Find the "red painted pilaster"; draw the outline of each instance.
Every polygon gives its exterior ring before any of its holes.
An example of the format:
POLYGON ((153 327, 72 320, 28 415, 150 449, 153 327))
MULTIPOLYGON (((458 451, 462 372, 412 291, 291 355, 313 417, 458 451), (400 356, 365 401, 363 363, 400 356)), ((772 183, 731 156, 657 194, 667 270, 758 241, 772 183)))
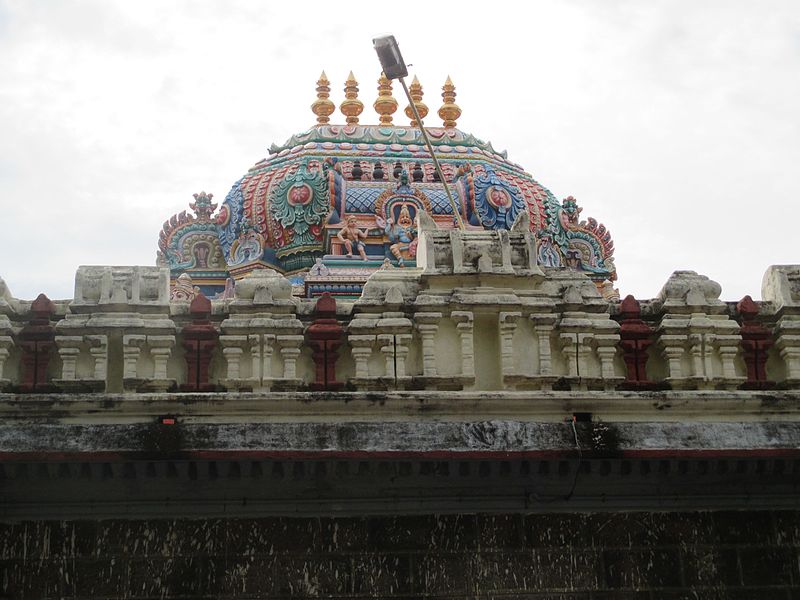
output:
POLYGON ((180 387, 184 391, 213 391, 216 386, 210 382, 210 365, 213 354, 218 342, 219 335, 209 319, 212 308, 210 300, 200 293, 195 296, 190 306, 190 311, 193 321, 183 329, 182 333, 187 369, 187 382, 180 387))
POLYGON ((18 344, 22 352, 22 380, 18 389, 23 392, 36 392, 49 391, 50 385, 47 380, 47 371, 52 355, 55 351, 55 330, 50 321, 50 317, 55 311, 55 307, 51 300, 44 294, 40 294, 33 302, 31 306, 32 317, 29 323, 23 327, 18 336, 18 344))
POLYGON ((653 329, 641 319, 641 305, 632 295, 628 295, 620 304, 620 346, 627 369, 626 380, 622 386, 626 389, 651 389, 655 384, 647 378, 646 370, 647 356, 647 349, 653 342, 651 338, 653 333, 653 329))
POLYGON ((312 357, 316 367, 315 380, 310 386, 312 390, 340 390, 344 385, 336 380, 335 367, 338 356, 338 350, 342 343, 343 329, 336 319, 336 300, 326 291, 317 301, 315 308, 315 321, 307 328, 307 341, 313 352, 312 357))
POLYGON ((745 389, 769 389, 774 387, 774 383, 767 380, 766 368, 767 356, 768 351, 774 344, 770 330, 758 321, 759 307, 748 294, 736 306, 740 322, 742 340, 741 344, 743 356, 747 371, 747 381, 741 386, 745 389))

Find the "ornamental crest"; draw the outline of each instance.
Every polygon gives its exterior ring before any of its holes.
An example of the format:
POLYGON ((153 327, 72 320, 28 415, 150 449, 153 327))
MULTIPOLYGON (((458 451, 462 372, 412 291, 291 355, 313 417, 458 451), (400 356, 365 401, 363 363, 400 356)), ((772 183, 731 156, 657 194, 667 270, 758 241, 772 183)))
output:
POLYGON ((486 172, 473 178, 475 198, 475 208, 481 223, 486 228, 495 230, 502 229, 509 230, 520 212, 526 210, 526 204, 518 189, 497 176, 493 169, 487 168, 486 172))
POLYGON ((310 172, 306 165, 302 165, 293 174, 289 175, 275 187, 270 207, 273 216, 283 229, 291 234, 290 245, 294 247, 318 244, 321 240, 321 225, 329 210, 329 203, 327 193, 327 178, 320 171, 310 172))
POLYGON ((231 245, 230 251, 229 266, 234 266, 246 263, 261 258, 264 250, 265 242, 264 237, 245 219, 243 219, 239 236, 235 239, 231 245))

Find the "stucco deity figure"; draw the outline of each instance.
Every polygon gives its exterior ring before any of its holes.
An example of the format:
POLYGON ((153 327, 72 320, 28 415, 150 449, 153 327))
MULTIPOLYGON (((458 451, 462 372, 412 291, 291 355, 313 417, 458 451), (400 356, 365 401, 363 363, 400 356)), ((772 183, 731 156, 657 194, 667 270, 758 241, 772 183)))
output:
POLYGON ((537 254, 538 264, 547 267, 561 267, 561 259, 553 243, 551 235, 547 233, 543 233, 539 242, 539 246, 537 254))
POLYGON ((367 233, 361 230, 358 226, 356 217, 351 215, 347 219, 345 225, 341 228, 337 234, 337 238, 344 244, 346 250, 346 254, 349 258, 353 256, 353 248, 355 247, 361 257, 364 261, 368 260, 363 240, 367 238, 367 233))
POLYGON ((404 259, 402 255, 402 251, 408 251, 409 255, 414 256, 416 248, 417 229, 411 217, 408 206, 403 206, 399 213, 397 222, 395 223, 394 218, 390 217, 387 222, 385 227, 385 231, 391 243, 390 250, 393 255, 398 259, 399 266, 404 266, 404 259))

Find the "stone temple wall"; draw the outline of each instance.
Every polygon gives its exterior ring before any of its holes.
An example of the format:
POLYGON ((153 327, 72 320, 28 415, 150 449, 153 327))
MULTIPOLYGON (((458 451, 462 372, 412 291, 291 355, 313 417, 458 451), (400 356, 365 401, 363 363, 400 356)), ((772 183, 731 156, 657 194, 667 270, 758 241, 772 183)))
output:
POLYGON ((490 598, 582 600, 619 599, 800 598, 800 512, 753 511, 601 514, 398 516, 353 518, 285 518, 190 520, 39 521, 0 525, 0 598, 371 598, 490 598))
POLYGON ((273 270, 257 270, 236 283, 235 298, 211 302, 199 295, 195 302, 170 300, 168 269, 155 267, 79 267, 73 300, 54 302, 42 296, 32 303, 13 298, 0 279, 0 392, 98 392, 130 394, 182 390, 188 391, 385 390, 575 390, 666 389, 679 390, 796 389, 800 383, 800 266, 771 266, 764 277, 763 302, 720 300, 721 286, 707 277, 691 271, 675 271, 654 300, 608 302, 586 276, 567 269, 542 269, 537 265, 532 234, 521 232, 450 233, 436 230, 421 234, 420 268, 379 270, 369 278, 358 301, 336 303, 328 296, 325 311, 315 301, 294 298, 290 281, 273 270))
POLYGON ((446 598, 567 599, 800 598, 800 504, 800 265, 768 268, 760 301, 723 302, 719 284, 692 271, 677 271, 654 300, 610 302, 584 274, 539 266, 529 231, 446 232, 421 228, 417 268, 377 270, 356 302, 298 300, 288 279, 271 270, 258 270, 236 282, 235 296, 221 300, 170 298, 169 270, 156 267, 80 267, 72 300, 17 300, 0 280, 0 598, 446 598))

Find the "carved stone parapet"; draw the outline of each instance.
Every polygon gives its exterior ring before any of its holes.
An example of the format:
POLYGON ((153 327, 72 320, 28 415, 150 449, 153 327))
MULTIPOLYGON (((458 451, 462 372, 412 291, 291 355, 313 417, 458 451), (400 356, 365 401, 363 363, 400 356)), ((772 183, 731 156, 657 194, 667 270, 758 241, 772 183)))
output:
POLYGON ((409 352, 409 347, 408 345, 412 338, 412 334, 396 333, 377 334, 377 341, 385 360, 385 377, 396 380, 406 377, 406 359, 409 352))
POLYGON ((594 337, 592 333, 584 332, 583 333, 578 330, 570 331, 562 331, 558 334, 562 353, 567 369, 566 377, 570 379, 584 378, 590 376, 588 369, 588 358, 591 352, 591 345, 594 337))
MULTIPOLYGON (((740 345, 739 325, 724 314, 713 314, 702 312, 688 313, 681 311, 664 315, 658 329, 660 335, 658 342, 667 361, 669 374, 667 381, 674 389, 719 388, 736 388, 744 381, 744 377, 736 373, 736 359, 740 345)), ((698 306, 702 297, 711 302, 708 296, 702 296, 701 291, 711 286, 707 282, 696 290, 687 292, 689 299, 694 292, 698 297, 693 300, 695 308, 718 311, 712 303, 705 307, 698 306)))
POLYGON ((400 312, 384 312, 383 314, 376 324, 377 331, 381 333, 387 333, 398 334, 410 332, 412 330, 413 324, 411 320, 405 317, 404 313, 400 312))
POLYGON ((705 276, 692 271, 677 271, 672 274, 659 293, 658 298, 666 312, 673 314, 723 314, 726 308, 725 303, 718 299, 721 292, 721 285, 705 276))
POLYGON ((418 251, 418 264, 425 269, 425 275, 518 275, 540 279, 545 276, 536 263, 535 246, 530 232, 516 227, 509 231, 503 229, 497 230, 475 231, 422 229, 418 251))
POLYGON ((169 269, 164 267, 130 266, 80 266, 76 274, 74 299, 69 308, 75 313, 131 311, 134 306, 136 312, 169 311, 169 269))
POLYGON ((379 270, 374 272, 368 279, 364 286, 361 297, 355 302, 355 306, 360 310, 375 312, 382 312, 386 310, 398 310, 402 305, 413 304, 420 290, 420 277, 422 273, 421 269, 413 268, 379 270))
POLYGON ((105 392, 108 360, 107 339, 106 335, 91 335, 81 336, 71 335, 69 336, 56 336, 55 340, 62 365, 61 377, 52 381, 60 390, 68 392, 105 392), (86 367, 79 372, 79 362, 80 356, 87 352, 91 359, 91 367, 87 373, 86 367))
MULTIPOLYGON (((578 378, 581 386, 606 387, 619 380, 614 365, 614 353, 601 349, 615 346, 619 339, 619 325, 608 317, 607 313, 588 313, 577 311, 566 311, 558 323, 558 331, 562 355, 567 366, 567 379, 578 378), (598 382, 590 383, 593 379, 598 382)), ((564 293, 564 305, 575 309, 578 296, 577 288, 571 287, 564 293)))
POLYGON ((777 313, 781 315, 788 314, 800 314, 800 265, 771 265, 765 273, 762 282, 762 296, 765 301, 772 303, 777 313))

